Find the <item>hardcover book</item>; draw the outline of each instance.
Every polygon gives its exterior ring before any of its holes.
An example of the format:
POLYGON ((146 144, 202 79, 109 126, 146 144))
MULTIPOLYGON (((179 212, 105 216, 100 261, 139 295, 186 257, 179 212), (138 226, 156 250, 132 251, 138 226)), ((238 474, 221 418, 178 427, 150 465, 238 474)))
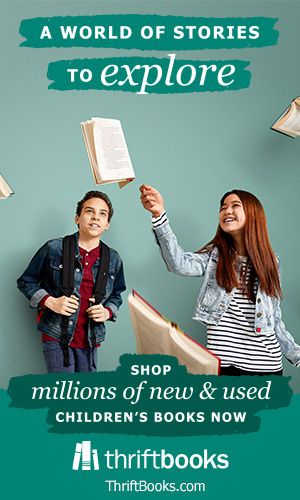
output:
POLYGON ((217 356, 186 334, 174 323, 170 321, 163 316, 135 291, 132 291, 128 299, 131 319, 136 338, 136 349, 138 354, 166 354, 175 356, 181 364, 185 365, 189 373, 196 374, 218 375, 220 367, 220 360, 217 356))

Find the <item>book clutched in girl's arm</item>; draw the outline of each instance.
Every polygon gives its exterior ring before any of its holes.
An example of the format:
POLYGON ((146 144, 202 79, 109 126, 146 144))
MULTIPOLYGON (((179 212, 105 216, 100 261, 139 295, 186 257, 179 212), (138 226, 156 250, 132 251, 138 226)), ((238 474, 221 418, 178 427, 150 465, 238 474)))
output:
POLYGON ((278 118, 271 128, 276 131, 288 136, 294 138, 300 135, 300 97, 296 97, 291 103, 287 110, 278 118))
POLYGON ((88 156, 96 184, 104 184, 118 182, 120 187, 124 186, 135 178, 135 176, 124 135, 120 121, 115 119, 99 118, 92 118, 92 119, 81 123, 81 127, 88 156))
POLYGON ((128 299, 131 319, 136 338, 137 354, 162 354, 173 355, 178 359, 179 363, 185 365, 189 373, 196 374, 219 375, 220 359, 214 354, 180 330, 178 326, 164 317, 136 292, 133 290, 128 299))

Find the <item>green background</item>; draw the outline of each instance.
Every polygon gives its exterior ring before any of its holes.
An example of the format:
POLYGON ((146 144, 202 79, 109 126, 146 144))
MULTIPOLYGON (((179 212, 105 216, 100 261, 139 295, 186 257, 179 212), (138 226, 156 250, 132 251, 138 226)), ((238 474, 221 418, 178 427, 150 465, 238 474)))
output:
MULTIPOLYGON (((138 188, 141 183, 153 184, 164 194, 170 219, 183 247, 188 250, 196 250, 211 238, 216 229, 219 198, 227 190, 236 187, 252 191, 262 200, 267 213, 272 245, 281 258, 284 291, 283 314, 288 327, 300 344, 299 317, 299 267, 295 259, 300 245, 297 218, 299 210, 299 142, 271 131, 270 125, 300 91, 298 58, 300 34, 298 25, 300 6, 297 2, 209 2, 159 2, 148 2, 142 8, 139 3, 89 2, 41 2, 1 2, 0 32, 2 52, 0 89, 1 101, 1 170, 15 191, 15 196, 1 202, 1 335, 0 339, 1 365, 0 386, 6 387, 10 376, 44 372, 40 340, 34 323, 35 315, 15 286, 16 279, 25 268, 35 251, 48 239, 68 234, 76 229, 73 219, 76 203, 86 191, 95 188, 79 124, 93 116, 117 118, 121 120, 137 177, 136 181, 121 191, 116 184, 105 187, 116 208, 109 232, 105 236, 105 241, 119 251, 124 261, 128 289, 118 322, 108 326, 107 340, 101 349, 99 364, 100 369, 111 369, 117 365, 120 354, 135 351, 135 342, 126 305, 127 293, 133 287, 163 313, 181 326, 188 333, 204 343, 206 329, 193 322, 192 317, 200 280, 183 278, 167 273, 151 233, 150 217, 140 206, 138 188), (236 58, 250 60, 251 82, 247 90, 184 95, 137 95, 133 93, 88 91, 50 92, 46 75, 49 62, 66 58, 149 55, 162 57, 165 53, 103 49, 40 49, 20 48, 19 26, 22 19, 41 16, 94 14, 105 13, 154 13, 196 16, 259 16, 278 17, 279 41, 277 46, 255 49, 202 51, 178 53, 178 57, 210 60, 236 58)), ((300 393, 300 371, 286 363, 285 373, 292 375, 294 389, 300 393)))
MULTIPOLYGON (((95 188, 78 122, 94 116, 119 118, 122 122, 138 180, 121 191, 115 184, 105 188, 117 209, 105 241, 120 251, 125 265, 128 291, 133 287, 160 310, 197 339, 204 342, 205 330, 191 320, 200 283, 198 279, 183 279, 167 273, 154 243, 148 214, 139 205, 138 185, 148 182, 161 190, 165 197, 169 216, 184 248, 194 250, 212 238, 217 225, 218 200, 224 192, 234 187, 253 191, 262 201, 266 209, 273 246, 281 258, 284 292, 283 311, 286 324, 299 343, 299 267, 298 263, 299 235, 297 219, 299 211, 299 142, 271 131, 269 127, 295 96, 299 95, 299 21, 300 7, 298 2, 144 2, 143 6, 138 2, 0 2, 1 95, 1 171, 17 194, 1 203, 1 287, 0 386, 6 389, 10 376, 44 372, 40 341, 34 325, 34 315, 23 296, 16 290, 15 281, 37 248, 50 238, 61 236, 76 230, 73 220, 76 203, 86 191, 95 188), (193 58, 239 58, 251 61, 252 81, 249 89, 241 91, 184 95, 142 95, 106 92, 49 92, 46 75, 49 62, 65 58, 127 56, 127 51, 92 49, 32 49, 19 47, 18 27, 22 19, 39 16, 97 14, 102 13, 154 13, 196 16, 278 16, 279 41, 278 46, 256 49, 208 51, 182 54, 193 58)), ((173 471, 165 478, 207 482, 209 499, 227 496, 233 498, 280 498, 285 494, 295 494, 299 443, 298 432, 299 398, 297 394, 290 408, 262 413, 263 427, 257 435, 185 438, 136 438, 129 436, 91 436, 94 445, 103 450, 121 447, 126 451, 149 447, 187 453, 207 449, 228 452, 232 457, 230 470, 204 473, 173 471)), ((8 408, 9 401, 5 391, 1 391, 1 470, 3 474, 1 489, 14 499, 30 494, 31 498, 80 498, 87 494, 97 498, 106 498, 103 481, 110 474, 71 472, 71 465, 75 444, 87 436, 58 436, 47 434, 44 411, 29 411, 8 408)), ((107 339, 99 355, 99 369, 110 370, 117 366, 120 354, 136 350, 126 303, 121 309, 118 323, 109 325, 107 339)), ((144 478, 154 479, 154 470, 144 471, 121 471, 110 476, 120 480, 144 478)), ((294 392, 300 392, 300 371, 285 363, 285 373, 291 375, 294 392)), ((163 53, 146 52, 143 54, 162 57, 163 53)), ((159 480, 165 476, 160 472, 155 477, 159 480)), ((143 53, 133 50, 130 55, 143 53)))
POLYGON ((120 498, 122 494, 129 498, 202 498, 200 493, 164 493, 157 494, 135 493, 109 493, 104 481, 111 478, 123 483, 132 479, 142 479, 152 482, 168 481, 183 482, 206 482, 206 490, 202 497, 209 500, 217 500, 221 498, 230 498, 234 500, 268 499, 297 498, 299 489, 299 460, 298 456, 300 396, 295 396, 292 405, 288 408, 260 412, 262 423, 259 433, 242 435, 163 438, 159 437, 135 437, 123 435, 89 435, 85 434, 67 435, 47 434, 47 429, 45 424, 46 410, 33 410, 7 409, 8 398, 4 391, 0 391, 0 405, 2 430, 10 428, 11 432, 4 432, 1 441, 2 452, 0 462, 2 472, 1 491, 14 500, 30 495, 33 500, 62 500, 66 498, 80 499, 85 498, 105 499, 120 498), (189 468, 182 470, 175 469, 167 470, 108 470, 104 467, 99 471, 72 471, 73 457, 76 443, 83 440, 91 440, 92 446, 98 450, 99 458, 107 450, 113 451, 117 449, 122 453, 132 453, 149 448, 158 452, 162 449, 175 455, 183 453, 189 456, 194 453, 201 454, 205 448, 211 453, 224 453, 228 455, 230 464, 229 468, 222 470, 194 470, 189 468))

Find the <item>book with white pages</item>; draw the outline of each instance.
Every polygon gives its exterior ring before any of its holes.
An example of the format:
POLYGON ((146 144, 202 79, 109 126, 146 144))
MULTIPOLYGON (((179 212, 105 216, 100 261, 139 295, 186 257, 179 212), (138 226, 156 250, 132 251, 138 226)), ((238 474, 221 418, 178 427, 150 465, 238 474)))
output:
POLYGON ((138 354, 162 354, 173 355, 178 359, 179 363, 185 365, 189 373, 196 374, 218 375, 220 371, 220 358, 207 349, 202 345, 183 332, 176 324, 170 321, 158 312, 157 310, 135 291, 133 290, 129 296, 128 301, 131 319, 136 339, 136 350, 138 354))
POLYGON ((294 138, 300 135, 300 97, 295 97, 297 98, 293 99, 290 105, 284 112, 276 121, 272 126, 271 129, 288 136, 294 138))
POLYGON ((4 199, 7 198, 13 194, 14 194, 14 192, 8 184, 2 175, 0 173, 0 199, 4 199))
POLYGON ((118 119, 99 118, 95 117, 90 120, 81 123, 81 127, 83 136, 94 178, 96 184, 105 184, 117 182, 121 188, 133 180, 135 176, 122 127, 121 123, 118 119))

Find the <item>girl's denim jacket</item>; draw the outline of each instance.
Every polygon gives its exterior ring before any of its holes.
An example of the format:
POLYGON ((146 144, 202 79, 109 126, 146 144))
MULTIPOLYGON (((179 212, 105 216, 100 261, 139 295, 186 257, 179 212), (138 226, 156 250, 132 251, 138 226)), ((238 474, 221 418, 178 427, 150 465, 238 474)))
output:
MULTIPOLYGON (((204 277, 204 281, 200 290, 196 305, 195 312, 193 319, 208 324, 217 325, 230 304, 231 299, 234 293, 234 289, 229 293, 216 282, 216 268, 218 260, 218 250, 215 246, 211 251, 202 253, 186 252, 180 247, 174 234, 168 222, 166 222, 154 229, 155 236, 168 270, 182 276, 187 276, 204 277)), ((292 336, 287 330, 282 320, 282 316, 280 306, 280 301, 267 295, 259 287, 256 298, 255 321, 255 327, 256 331, 268 335, 274 331, 281 347, 282 352, 290 362, 296 365, 300 365, 300 346, 296 344, 292 336)))
MULTIPOLYGON (((51 240, 44 244, 37 252, 32 259, 27 268, 17 281, 17 285, 19 289, 30 301, 30 307, 37 308, 43 297, 49 294, 54 297, 58 297, 62 295, 62 246, 63 238, 51 240)), ((119 255, 114 249, 110 248, 109 274, 106 286, 106 293, 102 303, 105 307, 109 307, 112 313, 111 321, 115 321, 118 309, 122 303, 121 293, 126 289, 122 261, 119 255)), ((38 330, 53 337, 60 341, 61 334, 62 316, 45 307, 45 309, 38 324, 38 330)), ((79 291, 83 272, 78 244, 78 233, 75 233, 76 239, 75 259, 74 282, 74 290, 73 294, 80 299, 79 291)), ((105 324, 91 321, 90 320, 88 328, 88 338, 90 345, 94 334, 97 343, 101 343, 105 337, 105 324)), ((72 340, 74 333, 79 310, 79 307, 76 312, 69 317, 68 333, 69 343, 72 340)), ((95 281, 100 263, 100 259, 98 259, 92 269, 93 275, 95 281)))

